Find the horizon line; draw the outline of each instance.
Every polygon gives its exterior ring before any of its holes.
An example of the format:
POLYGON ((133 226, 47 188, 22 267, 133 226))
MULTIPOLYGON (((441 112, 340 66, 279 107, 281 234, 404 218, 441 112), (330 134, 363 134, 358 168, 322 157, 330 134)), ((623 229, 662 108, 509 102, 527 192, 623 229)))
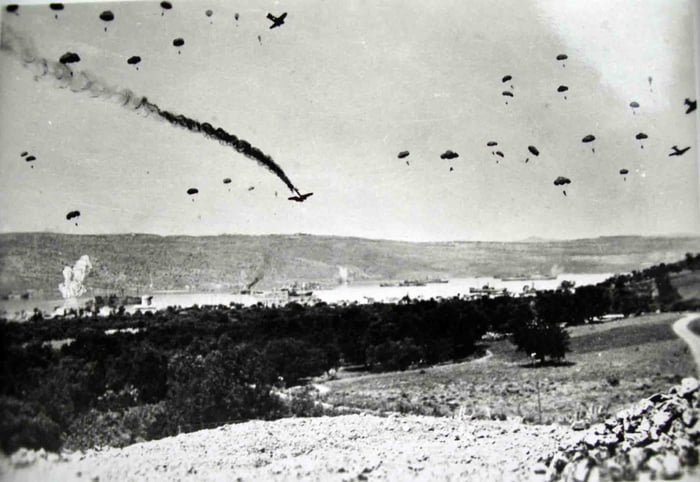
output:
POLYGON ((105 233, 70 233, 50 231, 0 231, 0 236, 17 235, 51 235, 74 236, 147 236, 166 238, 178 237, 199 238, 211 238, 228 236, 249 237, 295 237, 304 236, 320 238, 337 238, 419 244, 481 243, 527 243, 570 242, 612 238, 700 238, 700 233, 638 234, 619 234, 601 235, 589 237, 565 238, 546 238, 535 236, 529 236, 525 238, 510 240, 495 239, 463 240, 456 239, 450 240, 430 240, 426 241, 399 239, 366 237, 360 236, 332 234, 317 234, 300 232, 296 233, 272 233, 256 234, 234 233, 202 234, 163 234, 143 232, 105 233))

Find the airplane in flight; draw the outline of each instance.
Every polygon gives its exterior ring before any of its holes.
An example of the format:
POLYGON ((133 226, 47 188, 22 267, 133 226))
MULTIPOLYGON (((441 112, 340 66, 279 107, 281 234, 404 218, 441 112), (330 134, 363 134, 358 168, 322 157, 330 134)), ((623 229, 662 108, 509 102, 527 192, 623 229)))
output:
POLYGON ((688 147, 681 149, 679 149, 677 145, 675 145, 671 147, 674 152, 673 152, 669 154, 669 157, 674 156, 681 156, 691 148, 689 145, 688 147))
POLYGON ((297 190, 296 192, 298 194, 295 196, 289 197, 288 200, 299 202, 303 202, 309 197, 313 195, 313 193, 300 194, 297 190))
POLYGON ((278 17, 275 16, 270 13, 267 14, 267 18, 273 22, 273 23, 269 28, 271 29, 282 26, 285 22, 285 19, 287 15, 287 12, 284 13, 278 17))
POLYGON ((693 101, 692 101, 688 98, 686 98, 684 104, 684 105, 688 106, 687 111, 686 109, 686 114, 688 114, 696 110, 697 106, 697 100, 693 101))

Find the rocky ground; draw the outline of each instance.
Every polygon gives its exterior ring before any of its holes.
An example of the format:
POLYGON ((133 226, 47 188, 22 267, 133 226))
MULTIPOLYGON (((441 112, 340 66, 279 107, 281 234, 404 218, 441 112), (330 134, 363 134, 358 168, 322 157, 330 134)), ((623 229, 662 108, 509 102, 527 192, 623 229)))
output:
POLYGON ((121 449, 93 450, 60 455, 25 452, 16 453, 13 461, 4 461, 0 479, 10 481, 49 480, 125 481, 130 480, 288 480, 292 479, 333 481, 378 479, 391 480, 526 480, 531 471, 531 462, 537 454, 554 451, 570 431, 568 427, 524 425, 514 421, 473 421, 464 419, 409 416, 346 415, 333 417, 286 419, 270 422, 256 421, 222 427, 134 445, 121 449))
POLYGON ((333 417, 283 419, 274 422, 254 421, 132 445, 125 448, 58 454, 20 450, 0 464, 0 478, 10 481, 48 480, 197 480, 335 480, 444 480, 547 481, 586 482, 632 480, 700 480, 698 449, 700 441, 700 383, 694 378, 687 378, 667 393, 656 394, 602 422, 591 426, 586 420, 577 421, 571 427, 522 424, 518 421, 478 421, 465 416, 451 417, 349 415, 333 417))

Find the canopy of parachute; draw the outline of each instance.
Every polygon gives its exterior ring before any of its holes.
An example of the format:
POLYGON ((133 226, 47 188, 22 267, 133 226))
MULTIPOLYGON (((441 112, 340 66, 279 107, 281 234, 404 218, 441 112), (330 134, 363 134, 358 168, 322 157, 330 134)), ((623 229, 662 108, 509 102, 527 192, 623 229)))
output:
POLYGON ((81 60, 78 54, 73 52, 67 52, 61 56, 59 60, 59 62, 63 64, 76 63, 80 61, 81 60))
POLYGON ((440 157, 442 159, 453 159, 459 157, 459 154, 450 150, 446 150, 440 157))

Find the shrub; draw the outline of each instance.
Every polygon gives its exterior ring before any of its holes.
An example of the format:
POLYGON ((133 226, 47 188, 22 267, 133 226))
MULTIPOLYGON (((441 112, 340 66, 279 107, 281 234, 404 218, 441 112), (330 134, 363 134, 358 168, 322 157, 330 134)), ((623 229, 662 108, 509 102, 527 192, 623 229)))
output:
POLYGON ((389 370, 405 370, 414 363, 418 363, 424 356, 422 347, 418 345, 409 337, 399 341, 388 341, 378 345, 370 346, 367 350, 366 359, 369 366, 374 369, 389 370))
POLYGON ((530 322, 522 325, 513 333, 513 340, 519 350, 529 354, 535 354, 535 357, 542 363, 548 355, 552 359, 559 360, 565 357, 565 353, 569 350, 569 337, 568 332, 557 323, 547 323, 539 319, 535 319, 530 322))
POLYGON ((30 449, 38 449, 43 448, 49 451, 58 451, 61 446, 60 427, 43 412, 39 406, 9 397, 0 396, 0 447, 7 455, 22 447, 30 449))

